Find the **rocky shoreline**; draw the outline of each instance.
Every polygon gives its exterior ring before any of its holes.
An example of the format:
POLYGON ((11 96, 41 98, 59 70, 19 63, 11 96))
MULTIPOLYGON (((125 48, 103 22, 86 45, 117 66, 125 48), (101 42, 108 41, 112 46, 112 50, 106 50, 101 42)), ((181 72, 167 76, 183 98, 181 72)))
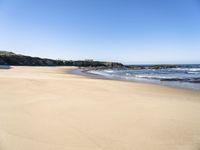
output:
POLYGON ((34 57, 22 55, 17 54, 10 52, 4 51, 0 51, 0 65, 7 65, 24 66, 70 66, 87 67, 93 67, 110 68, 118 68, 123 66, 123 64, 115 62, 108 62, 88 60, 79 60, 75 61, 69 60, 56 60, 44 58, 34 57))
POLYGON ((45 58, 33 57, 24 55, 16 54, 12 52, 4 51, 0 51, 0 65, 9 66, 13 66, 11 65, 18 66, 73 66, 82 67, 87 70, 94 70, 113 69, 159 69, 176 68, 180 66, 181 65, 167 65, 169 64, 163 65, 125 65, 121 63, 115 62, 94 61, 92 60, 79 60, 75 61, 71 60, 57 60, 45 58))

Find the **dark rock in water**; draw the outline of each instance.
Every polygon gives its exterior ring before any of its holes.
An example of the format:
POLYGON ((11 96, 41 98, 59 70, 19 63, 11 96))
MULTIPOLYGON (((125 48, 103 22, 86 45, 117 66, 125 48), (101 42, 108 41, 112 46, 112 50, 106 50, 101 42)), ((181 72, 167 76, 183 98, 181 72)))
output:
POLYGON ((200 83, 200 78, 183 78, 185 79, 179 78, 171 78, 169 79, 160 79, 160 81, 176 81, 183 82, 196 83, 200 83))
POLYGON ((172 78, 168 79, 160 79, 160 81, 184 81, 186 79, 175 78, 172 78))
POLYGON ((163 69, 176 68, 180 66, 178 65, 169 65, 165 64, 167 65, 127 65, 126 67, 129 69, 163 69))
POLYGON ((200 83, 200 78, 193 78, 188 80, 190 81, 188 82, 195 83, 200 83))

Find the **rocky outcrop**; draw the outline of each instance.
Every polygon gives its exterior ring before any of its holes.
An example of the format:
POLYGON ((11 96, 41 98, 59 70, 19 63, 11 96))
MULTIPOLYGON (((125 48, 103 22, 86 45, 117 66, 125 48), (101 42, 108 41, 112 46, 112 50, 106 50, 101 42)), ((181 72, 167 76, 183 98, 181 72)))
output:
POLYGON ((131 69, 163 69, 176 68, 180 66, 176 65, 169 65, 165 64, 167 65, 127 65, 126 68, 131 69))
POLYGON ((82 61, 83 60, 77 61, 57 60, 49 59, 45 58, 33 57, 23 55, 19 55, 11 52, 4 51, 0 51, 0 65, 7 65, 24 66, 70 66, 87 67, 102 67, 109 68, 120 67, 124 66, 120 63, 112 62, 103 62, 90 60, 86 60, 82 61))
POLYGON ((0 55, 0 65, 7 65, 7 64, 1 57, 0 55))

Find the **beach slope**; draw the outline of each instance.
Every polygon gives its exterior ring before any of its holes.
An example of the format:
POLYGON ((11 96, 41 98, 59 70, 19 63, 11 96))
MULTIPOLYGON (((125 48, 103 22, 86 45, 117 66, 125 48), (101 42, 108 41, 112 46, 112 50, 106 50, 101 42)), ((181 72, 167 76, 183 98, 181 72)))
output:
POLYGON ((0 69, 0 149, 3 150, 200 150, 200 92, 164 87, 157 85, 98 79, 93 79, 64 73, 68 70, 74 69, 74 67, 13 67, 10 69, 0 69))

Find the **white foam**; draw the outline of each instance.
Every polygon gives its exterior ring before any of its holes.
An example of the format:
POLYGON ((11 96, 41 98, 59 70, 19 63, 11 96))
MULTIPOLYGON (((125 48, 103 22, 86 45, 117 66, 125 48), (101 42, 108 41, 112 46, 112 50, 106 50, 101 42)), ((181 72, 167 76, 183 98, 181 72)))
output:
POLYGON ((200 71, 200 68, 172 68, 172 70, 186 71, 200 71))

